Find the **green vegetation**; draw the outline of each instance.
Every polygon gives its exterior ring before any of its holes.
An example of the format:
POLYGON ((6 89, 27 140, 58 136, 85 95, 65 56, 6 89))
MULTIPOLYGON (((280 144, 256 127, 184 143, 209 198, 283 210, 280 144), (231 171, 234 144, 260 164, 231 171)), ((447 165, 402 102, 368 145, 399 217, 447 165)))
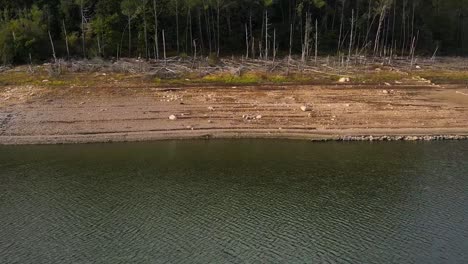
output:
POLYGON ((301 54, 303 60, 326 54, 339 55, 346 58, 351 55, 386 56, 421 54, 464 55, 468 54, 468 19, 468 0, 314 0, 55 0, 0 0, 0 59, 3 64, 43 61, 53 58, 54 51, 57 58, 99 58, 134 57, 163 59, 173 55, 184 57, 209 56, 209 65, 215 65, 219 56, 241 55, 245 57, 271 60, 280 55, 301 54))

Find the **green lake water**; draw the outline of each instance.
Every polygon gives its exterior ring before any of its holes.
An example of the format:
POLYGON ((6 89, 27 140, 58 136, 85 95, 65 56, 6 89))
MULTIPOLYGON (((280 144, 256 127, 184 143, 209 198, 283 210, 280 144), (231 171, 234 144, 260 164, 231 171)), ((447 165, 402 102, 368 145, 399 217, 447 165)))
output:
POLYGON ((0 146, 0 263, 425 263, 468 263, 468 142, 325 143, 279 140, 214 140, 210 141, 172 141, 136 143, 45 146, 0 146))

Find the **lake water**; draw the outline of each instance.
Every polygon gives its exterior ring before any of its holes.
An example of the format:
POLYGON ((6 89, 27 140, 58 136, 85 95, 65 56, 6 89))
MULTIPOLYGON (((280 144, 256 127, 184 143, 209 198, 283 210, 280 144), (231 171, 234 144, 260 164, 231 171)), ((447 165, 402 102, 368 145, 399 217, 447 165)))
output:
POLYGON ((316 143, 300 141, 237 140, 217 140, 213 141, 174 141, 142 143, 42 146, 0 146, 0 263, 425 263, 468 263, 468 142, 316 143))

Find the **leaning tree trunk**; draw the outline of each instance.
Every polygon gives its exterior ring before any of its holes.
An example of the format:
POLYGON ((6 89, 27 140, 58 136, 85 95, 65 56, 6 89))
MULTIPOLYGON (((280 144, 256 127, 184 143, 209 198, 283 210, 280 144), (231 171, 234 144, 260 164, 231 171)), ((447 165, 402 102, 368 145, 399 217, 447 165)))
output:
POLYGON ((382 26, 383 21, 385 17, 386 7, 386 5, 384 5, 381 10, 378 27, 375 39, 374 46, 374 56, 378 53, 380 42, 380 38, 382 26))

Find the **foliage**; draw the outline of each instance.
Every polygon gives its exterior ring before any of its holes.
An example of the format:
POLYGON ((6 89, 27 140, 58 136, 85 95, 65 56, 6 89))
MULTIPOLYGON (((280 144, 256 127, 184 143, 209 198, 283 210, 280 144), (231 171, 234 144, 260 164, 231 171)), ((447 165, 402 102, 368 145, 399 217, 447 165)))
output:
POLYGON ((274 32, 278 54, 287 54, 292 36, 292 53, 298 53, 302 51, 307 20, 307 14, 311 15, 312 30, 311 35, 317 33, 319 54, 346 54, 350 42, 358 55, 376 46, 380 52, 374 55, 385 56, 382 52, 392 49, 392 54, 407 56, 410 52, 413 38, 418 53, 430 55, 437 49, 438 54, 455 55, 468 55, 468 0, 274 0, 52 0, 0 0, 0 58, 2 63, 24 63, 30 60, 46 60, 52 56, 48 34, 50 30, 58 57, 67 57, 67 48, 73 58, 85 55, 106 57, 141 56, 154 59, 159 51, 161 57, 165 46, 168 56, 177 52, 191 56, 195 54, 207 56, 219 50, 222 55, 245 55, 247 45, 251 56, 262 57, 262 47, 270 53, 268 57, 272 59, 274 32), (266 12, 268 16, 268 32, 264 33, 266 12), (158 16, 156 28, 155 9, 158 16), (336 47, 346 47, 338 52, 336 47), (318 32, 314 32, 316 20, 318 32), (381 41, 377 46, 372 41, 381 41), (162 29, 165 33, 163 44, 162 29), (337 45, 338 40, 342 41, 341 45, 337 45))

